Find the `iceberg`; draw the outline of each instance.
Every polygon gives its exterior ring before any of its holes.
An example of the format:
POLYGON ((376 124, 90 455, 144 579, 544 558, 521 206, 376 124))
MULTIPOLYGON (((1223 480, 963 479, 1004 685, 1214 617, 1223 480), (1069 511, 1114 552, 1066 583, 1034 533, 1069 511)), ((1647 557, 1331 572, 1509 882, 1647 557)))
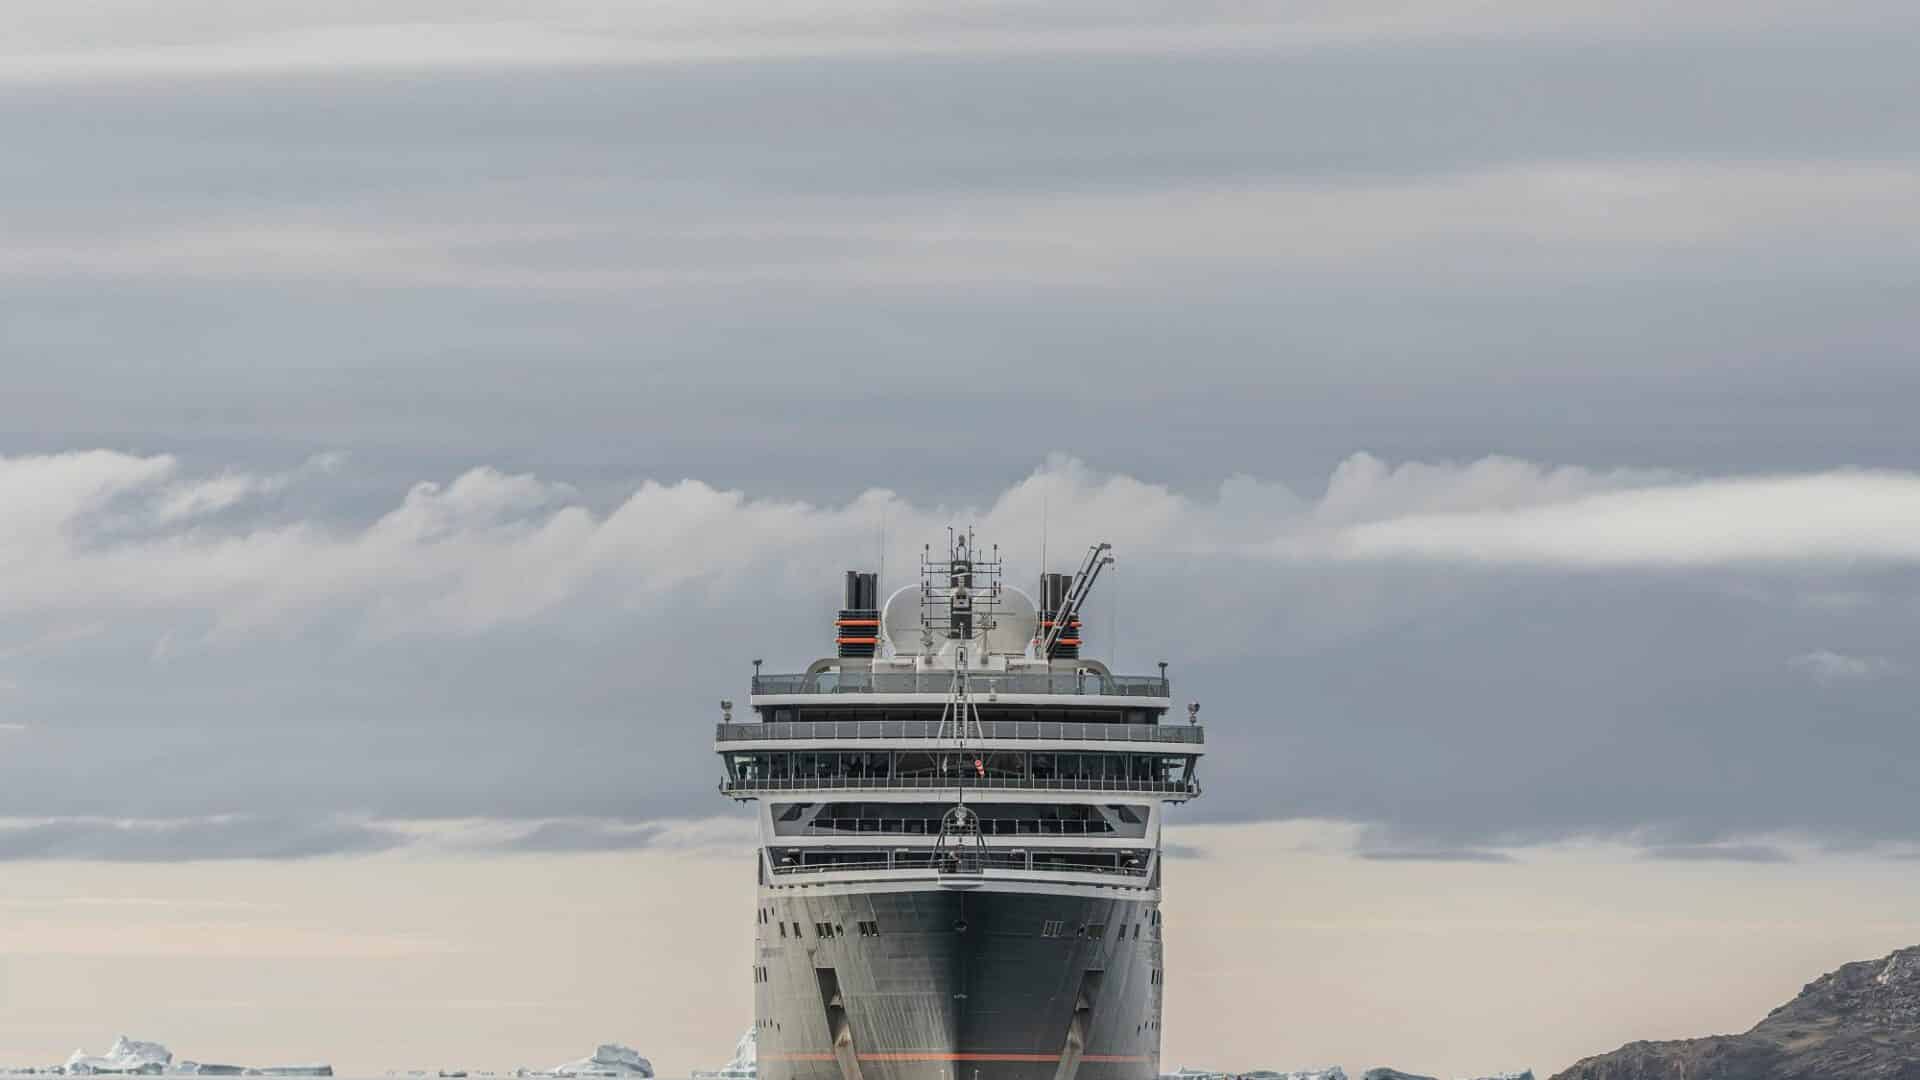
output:
POLYGON ((690 1080, 757 1080, 757 1028, 748 1028, 737 1042, 732 1059, 720 1068, 713 1070, 693 1070, 690 1080))
POLYGON ((601 1044, 591 1057, 555 1066, 548 1072, 552 1075, 566 1077, 584 1076, 589 1077, 630 1077, 651 1078, 655 1075, 651 1063, 631 1048, 620 1044, 601 1044))
POLYGON ((245 1071, 245 1075, 252 1076, 281 1077, 332 1077, 334 1073, 331 1065, 322 1063, 308 1063, 250 1068, 245 1071))
POLYGON ((1341 1066, 1329 1066, 1321 1069, 1312 1069, 1283 1072, 1271 1070, 1254 1070, 1238 1074, 1239 1080, 1349 1080, 1341 1066))
POLYGON ((165 1071, 172 1060, 173 1054, 160 1043, 131 1039, 121 1034, 104 1055, 94 1056, 77 1049, 64 1065, 68 1075, 157 1075, 165 1071))

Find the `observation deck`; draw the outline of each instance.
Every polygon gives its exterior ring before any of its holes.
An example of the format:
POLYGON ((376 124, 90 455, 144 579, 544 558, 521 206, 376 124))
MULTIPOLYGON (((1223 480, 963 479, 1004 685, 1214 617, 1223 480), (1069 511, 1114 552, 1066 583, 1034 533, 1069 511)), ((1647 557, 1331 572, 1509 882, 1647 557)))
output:
MULTIPOLYGON (((956 724, 931 721, 895 720, 822 721, 717 723, 715 743, 780 744, 883 740, 905 742, 954 737, 956 724)), ((983 742, 1138 743, 1200 745, 1205 743, 1204 728, 1199 725, 1146 724, 997 720, 979 720, 966 724, 969 737, 983 742)))
MULTIPOLYGON (((999 672, 984 668, 970 672, 969 683, 974 693, 986 699, 996 694, 1146 698, 1164 703, 1170 700, 1170 680, 1157 676, 1114 675, 1091 666, 1068 672, 999 672)), ((953 686, 953 671, 909 671, 901 672, 825 669, 801 673, 754 675, 750 690, 756 699, 775 696, 835 694, 905 694, 945 696, 953 686)))

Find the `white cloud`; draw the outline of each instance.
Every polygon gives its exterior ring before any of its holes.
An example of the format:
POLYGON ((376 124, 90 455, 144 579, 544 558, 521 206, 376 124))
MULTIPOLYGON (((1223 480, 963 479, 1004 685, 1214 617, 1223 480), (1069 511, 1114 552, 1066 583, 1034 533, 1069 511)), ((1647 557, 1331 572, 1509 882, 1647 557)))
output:
POLYGON ((1883 658, 1854 656, 1823 649, 1794 656, 1789 661, 1790 666, 1820 683, 1833 683, 1866 680, 1887 674, 1893 670, 1893 665, 1883 658))
POLYGON ((699 481, 648 482, 608 513, 595 513, 567 486, 481 467, 444 484, 418 483, 390 510, 360 525, 249 516, 243 496, 290 482, 233 471, 194 481, 170 458, 98 452, 0 459, 0 495, 13 509, 0 532, 0 610, 33 615, 50 630, 128 610, 212 614, 224 628, 291 625, 342 612, 377 633, 420 629, 473 633, 577 601, 622 610, 694 581, 720 588, 811 583, 850 550, 871 552, 884 516, 898 568, 950 523, 975 523, 986 538, 1014 549, 1036 548, 1043 515, 1053 521, 1057 557, 1089 539, 1111 540, 1126 560, 1207 560, 1348 563, 1454 563, 1568 567, 1817 566, 1920 562, 1920 476, 1886 471, 1686 480, 1659 471, 1552 468, 1510 459, 1390 465, 1363 454, 1342 463, 1318 499, 1246 477, 1231 478, 1208 496, 1195 496, 1059 458, 981 508, 916 505, 876 489, 835 506, 721 491, 699 481))
POLYGON ((1527 564, 1584 567, 1665 567, 1816 563, 1840 568, 1852 563, 1906 563, 1920 559, 1920 474, 1886 471, 1831 472, 1626 485, 1623 489, 1579 494, 1530 506, 1410 514, 1358 524, 1334 537, 1333 548, 1351 558, 1440 560, 1490 564, 1527 564))

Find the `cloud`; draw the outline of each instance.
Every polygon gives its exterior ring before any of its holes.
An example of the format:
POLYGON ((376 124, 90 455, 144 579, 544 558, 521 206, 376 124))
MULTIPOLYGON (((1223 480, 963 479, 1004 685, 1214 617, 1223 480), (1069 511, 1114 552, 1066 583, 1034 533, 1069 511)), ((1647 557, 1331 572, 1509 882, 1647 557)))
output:
POLYGON ((1395 862, 1483 863, 1492 864, 1505 864, 1515 862, 1515 858, 1507 852, 1468 848, 1413 848, 1406 849, 1362 850, 1355 853, 1361 859, 1370 861, 1395 862))
POLYGON ((519 824, 468 842, 489 850, 586 851, 683 844, 640 823, 717 814, 710 727, 720 697, 738 697, 752 656, 794 671, 826 650, 839 572, 879 564, 884 523, 890 588, 950 523, 973 524, 1009 558, 1016 587, 1033 571, 1045 522, 1057 567, 1095 538, 1113 542, 1121 560, 1088 611, 1093 654, 1133 671, 1164 657, 1211 729, 1196 820, 1322 819, 1383 827, 1362 857, 1472 859, 1569 837, 1629 837, 1651 825, 1690 843, 1776 833, 1910 839, 1904 789, 1879 764, 1920 752, 1892 680, 1855 679, 1856 692, 1823 695, 1804 678, 1825 668, 1780 662, 1805 646, 1810 618, 1847 640, 1891 640, 1907 596, 1920 594, 1920 551, 1904 523, 1918 482, 1909 473, 1838 471, 1709 479, 1670 469, 1555 466, 1508 458, 1397 463, 1352 454, 1315 486, 1236 475, 1191 492, 1058 457, 983 499, 947 502, 875 489, 828 501, 756 495, 690 479, 609 487, 481 466, 368 494, 364 460, 281 471, 190 465, 166 456, 83 452, 0 459, 0 498, 19 508, 0 528, 0 655, 20 671, 0 770, 0 812, 106 821, 9 834, 17 857, 65 851, 271 852, 281 831, 291 853, 389 843, 359 822, 480 817, 519 824), (256 491, 255 479, 285 476, 268 498, 194 499, 220 510, 168 515, 185 490, 256 491), (1811 608, 1796 597, 1840 591, 1878 597, 1876 603, 1811 608), (337 824, 333 834, 259 824, 268 813, 337 824), (1848 724, 1849 740, 1824 739, 1812 713, 1848 724), (132 828, 122 817, 215 824, 132 828))
POLYGON ((980 507, 919 506, 877 489, 835 506, 755 496, 691 481, 647 482, 606 513, 584 505, 569 486, 480 466, 445 484, 421 481, 376 519, 348 529, 317 520, 230 519, 245 493, 285 488, 286 479, 226 470, 207 480, 183 480, 172 458, 97 452, 0 459, 0 496, 15 508, 3 529, 9 559, 0 569, 0 610, 68 621, 128 610, 214 611, 226 630, 299 624, 342 611, 371 632, 479 632, 588 599, 623 606, 692 582, 737 588, 751 566, 786 578, 838 560, 837 551, 868 550, 886 520, 896 566, 909 565, 915 542, 957 520, 976 522, 984 535, 1022 541, 1038 536, 1043 515, 1074 523, 1081 536, 1110 538, 1130 559, 1468 564, 1582 569, 1704 567, 1797 568, 1920 563, 1920 475, 1848 471, 1789 476, 1683 479, 1656 472, 1553 468, 1510 459, 1389 465, 1363 454, 1342 462, 1317 500, 1247 478, 1231 479, 1203 498, 1059 459, 980 507), (131 529, 129 511, 151 524, 131 529))
POLYGON ((719 818, 639 822, 584 818, 563 820, 475 819, 421 820, 344 818, 337 815, 230 814, 194 819, 69 817, 0 819, 0 862, 42 860, 139 863, 241 860, 291 860, 337 856, 361 856, 395 852, 470 855, 475 852, 556 855, 647 850, 740 853, 755 843, 751 823, 719 818))
POLYGON ((1402 515, 1357 525, 1334 537, 1334 548, 1354 559, 1410 558, 1474 563, 1576 567, 1690 567, 1776 564, 1912 563, 1920 556, 1920 474, 1864 470, 1781 476, 1731 477, 1646 485, 1548 500, 1532 506, 1402 515))
POLYGON ((1828 684, 1873 679, 1893 671, 1893 665, 1883 658, 1855 656, 1822 649, 1796 655, 1788 661, 1789 665, 1819 683, 1828 684))
POLYGON ((1795 861, 1794 856, 1783 848, 1772 845, 1726 843, 1710 844, 1656 845, 1644 850, 1646 858, 1664 861, 1735 862, 1746 863, 1783 863, 1795 861))
POLYGON ((653 847, 661 838, 661 827, 648 825, 621 825, 599 822, 556 822, 543 823, 499 845, 501 850, 532 853, 555 853, 639 850, 653 847))
POLYGON ((66 819, 45 821, 0 823, 0 860, 78 860, 124 862, 160 862, 250 859, 280 860, 374 853, 400 847, 405 836, 389 828, 348 821, 307 821, 276 817, 242 815, 199 820, 157 820, 66 819))
POLYGON ((1766 25, 1805 30, 1897 21, 1905 10, 1873 0, 1821 4, 1784 0, 1758 5, 1698 4, 1681 11, 1649 2, 1558 4, 1548 11, 1520 2, 1473 3, 1462 0, 1294 5, 1282 11, 1238 5, 1195 7, 1150 0, 1065 7, 1028 0, 1002 0, 960 8, 919 0, 876 7, 833 0, 777 5, 761 0, 675 1, 618 10, 577 0, 544 5, 535 19, 521 6, 496 2, 453 5, 441 0, 414 0, 382 6, 376 15, 352 6, 321 11, 285 3, 248 4, 244 9, 193 0, 162 21, 140 5, 119 3, 111 16, 82 21, 46 19, 50 0, 30 0, 11 7, 0 28, 14 50, 0 70, 19 81, 250 75, 277 73, 665 64, 861 54, 962 55, 981 52, 1112 53, 1284 50, 1425 39, 1619 36, 1656 22, 1676 33, 1766 25))
POLYGON ((1160 287, 1242 273, 1263 281, 1414 281, 1441 268, 1452 278, 1538 282, 1559 276, 1590 280, 1647 274, 1711 276, 1791 242, 1799 272, 1915 263, 1905 233, 1885 227, 1909 214, 1920 194, 1920 171, 1904 161, 1855 161, 1812 172, 1796 161, 1595 160, 1584 158, 1331 182, 1318 177, 1161 186, 1149 191, 927 193, 876 200, 872 195, 787 195, 696 206, 682 198, 621 208, 614 219, 556 221, 552 207, 491 209, 484 219, 449 223, 418 204, 385 202, 357 210, 272 208, 251 219, 225 207, 196 222, 177 219, 102 233, 90 216, 44 223, 0 252, 0 273, 29 277, 95 275, 128 278, 342 280, 440 287, 620 292, 655 287, 829 282, 899 291, 945 284, 1160 287), (599 255, 610 242, 624 254, 612 263, 599 255))

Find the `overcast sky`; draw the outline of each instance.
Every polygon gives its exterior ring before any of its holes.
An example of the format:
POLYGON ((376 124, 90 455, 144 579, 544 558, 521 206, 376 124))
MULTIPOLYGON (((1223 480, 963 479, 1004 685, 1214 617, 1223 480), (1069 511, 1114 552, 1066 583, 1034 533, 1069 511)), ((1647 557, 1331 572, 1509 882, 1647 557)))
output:
POLYGON ((711 0, 624 7, 469 3, 24 3, 0 16, 0 860, 56 878, 71 863, 326 858, 353 875, 424 848, 504 861, 644 850, 739 818, 715 793, 709 725, 758 658, 795 670, 827 649, 841 570, 885 560, 890 584, 948 524, 975 524, 1030 579, 1045 525, 1055 570, 1096 539, 1120 555, 1090 614, 1090 652, 1142 672, 1163 658, 1211 728, 1196 823, 1317 822, 1353 868, 1403 861, 1507 875, 1586 843, 1652 862, 1914 865, 1920 598, 1919 115, 1912 107, 1916 9, 1887 0, 1722 2, 973 3, 711 0))

